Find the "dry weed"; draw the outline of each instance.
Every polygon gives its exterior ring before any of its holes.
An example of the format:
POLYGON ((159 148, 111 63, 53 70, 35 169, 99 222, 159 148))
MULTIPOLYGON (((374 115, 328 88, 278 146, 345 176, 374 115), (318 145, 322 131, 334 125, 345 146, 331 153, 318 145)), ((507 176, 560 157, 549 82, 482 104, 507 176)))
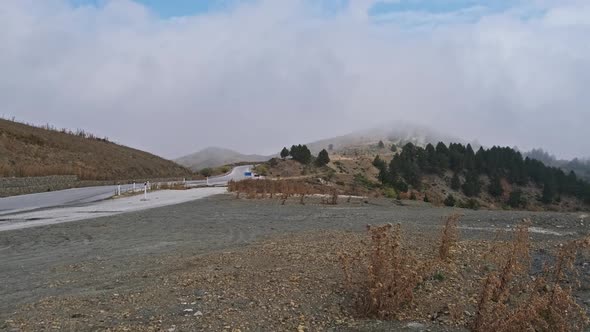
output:
POLYGON ((442 231, 441 238, 441 243, 439 249, 439 259, 443 261, 450 259, 450 251, 456 244, 459 239, 458 226, 458 222, 461 216, 458 214, 453 214, 448 216, 444 222, 445 223, 442 231))

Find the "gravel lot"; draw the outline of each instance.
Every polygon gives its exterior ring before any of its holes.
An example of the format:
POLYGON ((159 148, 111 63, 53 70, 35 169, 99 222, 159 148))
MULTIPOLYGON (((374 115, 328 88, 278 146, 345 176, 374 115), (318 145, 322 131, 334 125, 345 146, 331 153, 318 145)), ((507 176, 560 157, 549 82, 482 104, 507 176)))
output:
MULTIPOLYGON (((240 252, 256 255, 252 248, 262 243, 290 235, 323 234, 327 231, 364 231, 366 224, 397 223, 417 234, 437 234, 440 230, 440 218, 456 211, 465 215, 461 220, 461 239, 492 239, 494 230, 507 229, 526 217, 533 221, 532 235, 535 240, 564 241, 588 234, 588 219, 584 213, 566 213, 507 211, 475 211, 433 207, 420 202, 406 202, 402 205, 390 201, 375 199, 368 201, 353 198, 351 202, 332 206, 321 205, 310 200, 305 206, 294 200, 282 206, 278 200, 237 200, 231 195, 225 194, 177 205, 101 218, 4 232, 0 232, 0 330, 14 328, 13 320, 30 319, 38 324, 41 318, 46 319, 37 303, 54 299, 90 298, 146 292, 146 287, 153 287, 155 279, 184 270, 187 266, 176 266, 176 259, 185 259, 182 263, 192 262, 192 268, 199 269, 199 259, 216 260, 221 269, 225 268, 219 257, 210 255, 240 252)), ((88 327, 92 319, 81 325, 61 325, 63 329, 79 329, 85 326, 91 331, 117 327, 122 321, 103 319, 92 328, 88 327)), ((157 329, 176 329, 161 322, 157 329)), ((31 326, 22 325, 24 330, 37 330, 31 326)), ((367 329, 379 329, 368 322, 367 329)), ((70 318, 79 318, 75 312, 70 318)), ((230 260, 229 265, 238 264, 230 260)))

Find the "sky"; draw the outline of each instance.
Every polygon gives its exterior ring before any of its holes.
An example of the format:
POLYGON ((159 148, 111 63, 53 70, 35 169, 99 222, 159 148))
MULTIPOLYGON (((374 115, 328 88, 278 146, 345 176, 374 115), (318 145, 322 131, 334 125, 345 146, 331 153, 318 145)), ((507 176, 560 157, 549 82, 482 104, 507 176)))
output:
POLYGON ((0 12, 0 116, 37 124, 48 123, 60 128, 83 129, 109 139, 172 159, 213 145, 250 153, 276 153, 280 148, 378 126, 412 123, 486 145, 517 146, 524 150, 540 147, 564 158, 590 157, 590 42, 590 2, 583 0, 381 0, 22 0, 4 0, 0 12))

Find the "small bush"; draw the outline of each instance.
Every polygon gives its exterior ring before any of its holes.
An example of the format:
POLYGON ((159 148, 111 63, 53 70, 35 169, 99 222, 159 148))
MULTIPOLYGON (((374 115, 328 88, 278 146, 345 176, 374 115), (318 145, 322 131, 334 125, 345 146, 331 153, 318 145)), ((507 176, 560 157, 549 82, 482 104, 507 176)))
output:
POLYGON ((395 226, 389 224, 375 227, 368 226, 369 242, 364 252, 360 253, 356 256, 344 254, 340 256, 346 281, 346 286, 352 295, 357 309, 362 317, 371 317, 381 319, 394 319, 400 309, 412 302, 414 297, 414 290, 422 281, 421 273, 418 261, 412 253, 403 251, 401 229, 399 224, 395 226))
POLYGON ((456 201, 453 195, 451 194, 450 193, 444 201, 445 206, 451 207, 455 206, 456 202, 456 201))
POLYGON ((459 237, 458 232, 458 222, 461 216, 457 214, 453 214, 446 218, 444 226, 442 231, 441 238, 441 243, 439 249, 439 259, 446 260, 450 258, 450 251, 454 245, 455 246, 457 242, 459 237))
POLYGON ((386 198, 390 198, 393 199, 397 197, 397 193, 393 188, 389 187, 388 187, 384 189, 384 195, 386 198))
POLYGON ((210 177, 211 176, 213 171, 212 170, 211 168, 203 168, 205 169, 201 169, 199 173, 203 176, 208 177, 210 177))
POLYGON ((480 208, 480 204, 478 200, 474 199, 468 199, 467 201, 461 202, 460 207, 463 208, 468 209, 477 210, 480 208))

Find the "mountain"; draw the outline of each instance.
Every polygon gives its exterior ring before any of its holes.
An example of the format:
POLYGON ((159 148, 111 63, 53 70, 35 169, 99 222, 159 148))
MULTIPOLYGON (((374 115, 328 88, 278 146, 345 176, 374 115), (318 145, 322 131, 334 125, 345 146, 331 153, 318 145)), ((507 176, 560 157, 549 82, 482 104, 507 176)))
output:
POLYGON ((534 149, 530 151, 523 153, 524 156, 529 158, 538 160, 549 166, 558 167, 562 169, 566 172, 574 171, 578 176, 590 181, 590 159, 580 159, 576 158, 572 160, 564 160, 558 159, 554 156, 550 154, 542 149, 534 149))
POLYGON ((216 147, 209 147, 198 152, 175 159, 175 162, 196 171, 205 168, 216 167, 241 162, 261 162, 266 161, 273 156, 251 155, 247 155, 228 149, 216 147))
POLYGON ((100 138, 82 131, 73 132, 66 130, 57 130, 50 127, 37 127, 17 122, 0 119, 0 176, 8 177, 13 176, 21 177, 55 175, 75 175, 84 180, 123 180, 153 178, 186 177, 192 175, 191 171, 173 162, 146 152, 114 143, 105 138, 100 138))
MULTIPOLYGON (((444 134, 427 127, 404 123, 400 123, 385 125, 344 135, 317 141, 306 144, 314 156, 323 149, 328 149, 330 144, 335 151, 343 149, 377 143, 381 140, 387 142, 403 145, 408 142, 423 146, 429 143, 435 144, 441 141, 446 143, 455 142, 465 143, 465 141, 459 138, 444 134)), ((476 143, 472 143, 473 148, 480 146, 476 143)))

